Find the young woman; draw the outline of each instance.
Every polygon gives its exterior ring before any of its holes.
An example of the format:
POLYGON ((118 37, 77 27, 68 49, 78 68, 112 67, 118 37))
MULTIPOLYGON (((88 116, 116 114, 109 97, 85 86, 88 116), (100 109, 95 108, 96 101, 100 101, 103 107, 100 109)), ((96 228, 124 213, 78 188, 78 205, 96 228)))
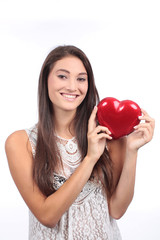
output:
POLYGON ((142 109, 143 114, 140 118, 143 122, 136 127, 134 132, 127 136, 117 140, 112 140, 110 131, 105 127, 98 125, 96 119, 97 108, 96 106, 99 100, 91 66, 85 54, 79 49, 73 46, 60 46, 49 53, 42 67, 39 80, 39 119, 37 124, 30 129, 17 131, 10 135, 6 141, 6 152, 11 173, 17 187, 30 210, 29 240, 67 239, 72 240, 98 239, 105 240, 117 240, 121 239, 120 233, 115 220, 120 218, 126 211, 133 197, 134 190, 137 155, 138 149, 151 140, 153 135, 154 127, 154 120, 142 109))

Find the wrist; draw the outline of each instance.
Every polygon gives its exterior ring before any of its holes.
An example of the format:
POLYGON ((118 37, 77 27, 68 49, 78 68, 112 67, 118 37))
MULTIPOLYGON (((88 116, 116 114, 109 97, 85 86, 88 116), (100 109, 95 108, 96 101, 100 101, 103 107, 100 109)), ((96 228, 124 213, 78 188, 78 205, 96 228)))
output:
POLYGON ((137 160, 138 150, 136 149, 126 148, 126 158, 125 156, 126 161, 132 162, 136 162, 137 160))
POLYGON ((126 152, 130 154, 134 154, 133 155, 138 153, 139 148, 136 147, 131 141, 127 141, 126 146, 126 152))
POLYGON ((137 155, 138 151, 138 149, 133 149, 129 147, 126 147, 126 153, 132 155, 137 155))
POLYGON ((138 152, 139 151, 135 150, 126 149, 126 157, 130 158, 134 158, 135 157, 136 158, 138 154, 138 152))
POLYGON ((95 163, 96 165, 97 159, 94 158, 87 155, 86 155, 83 161, 85 161, 87 165, 89 165, 93 170, 95 163))

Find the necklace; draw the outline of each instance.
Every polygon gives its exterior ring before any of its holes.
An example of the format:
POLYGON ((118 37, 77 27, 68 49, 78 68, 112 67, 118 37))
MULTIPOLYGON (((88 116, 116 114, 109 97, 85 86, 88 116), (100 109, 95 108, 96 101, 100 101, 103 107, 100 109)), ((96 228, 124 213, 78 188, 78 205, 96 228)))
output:
POLYGON ((77 149, 77 144, 75 144, 72 140, 71 138, 70 141, 69 139, 66 145, 65 143, 65 149, 67 153, 72 154, 76 153, 77 149))

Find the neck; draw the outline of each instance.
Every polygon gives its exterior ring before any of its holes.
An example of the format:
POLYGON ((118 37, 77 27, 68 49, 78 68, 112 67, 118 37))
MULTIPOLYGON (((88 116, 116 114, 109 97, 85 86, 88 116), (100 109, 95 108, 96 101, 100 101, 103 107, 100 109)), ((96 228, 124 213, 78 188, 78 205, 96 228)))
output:
POLYGON ((73 120, 75 116, 75 111, 68 111, 56 110, 54 113, 54 119, 55 131, 58 136, 65 138, 72 138, 74 135, 74 124, 73 120))

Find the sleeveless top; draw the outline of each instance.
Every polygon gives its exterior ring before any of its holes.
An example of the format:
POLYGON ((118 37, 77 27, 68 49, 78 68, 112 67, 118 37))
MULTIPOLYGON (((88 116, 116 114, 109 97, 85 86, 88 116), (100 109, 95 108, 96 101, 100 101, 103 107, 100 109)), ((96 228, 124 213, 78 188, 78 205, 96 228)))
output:
MULTIPOLYGON (((121 240, 120 232, 115 219, 112 218, 109 214, 107 199, 102 186, 101 183, 91 178, 87 182, 84 187, 75 201, 70 207, 63 215, 59 221, 54 228, 49 228, 41 224, 35 216, 29 210, 29 240, 121 240)), ((56 173, 55 171, 53 174, 53 185, 56 190, 66 181, 79 165, 81 161, 81 156, 75 136, 71 139, 65 139, 55 135, 58 148, 59 148, 63 164, 63 171, 56 173)), ((31 145, 32 149, 33 157, 35 156, 36 142, 37 138, 37 129, 36 125, 30 129, 26 129, 31 145)))

